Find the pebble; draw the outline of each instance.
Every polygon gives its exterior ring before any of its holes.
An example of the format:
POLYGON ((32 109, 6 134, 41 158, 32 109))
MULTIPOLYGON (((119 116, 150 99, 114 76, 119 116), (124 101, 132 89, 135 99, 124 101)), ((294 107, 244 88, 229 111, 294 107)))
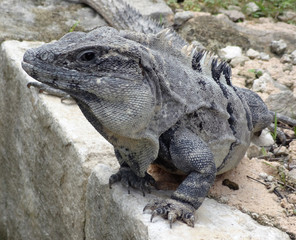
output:
POLYGON ((288 176, 293 180, 291 181, 296 181, 296 169, 292 169, 292 170, 288 172, 288 176))
POLYGON ((236 46, 228 46, 219 50, 219 56, 224 59, 229 60, 230 60, 236 57, 241 57, 242 55, 242 49, 240 47, 236 46))
POLYGON ((220 12, 228 16, 230 20, 232 20, 234 22, 241 22, 245 20, 245 16, 242 12, 235 10, 226 10, 222 9, 224 10, 220 10, 220 12))
POLYGON ((285 156, 289 155, 289 150, 284 146, 280 146, 282 147, 278 147, 274 149, 274 155, 277 156, 285 156))
POLYGON ((270 47, 271 52, 276 53, 274 54, 280 55, 284 53, 287 47, 287 45, 285 41, 281 39, 277 41, 276 40, 272 41, 270 47))
POLYGON ((285 54, 281 57, 280 62, 283 63, 291 63, 291 58, 289 54, 285 54))
POLYGON ((274 177, 270 175, 268 175, 266 179, 267 182, 272 182, 274 179, 274 177))
POLYGON ((267 61, 271 58, 270 57, 267 53, 261 52, 260 51, 259 58, 260 59, 266 61, 267 61))
POLYGON ((283 12, 283 14, 278 16, 278 19, 282 21, 285 21, 296 20, 296 13, 292 11, 287 11, 283 12))
POLYGON ((245 5, 246 12, 249 16, 250 15, 255 12, 259 10, 259 8, 256 3, 252 2, 249 2, 249 3, 245 5))
POLYGON ((245 56, 238 56, 240 57, 236 57, 231 60, 230 65, 233 67, 235 67, 239 65, 242 66, 246 63, 245 62, 249 60, 249 58, 245 56))
POLYGON ((176 12, 174 20, 174 24, 177 26, 181 26, 184 23, 190 19, 194 17, 194 13, 190 11, 183 11, 181 12, 176 12))
POLYGON ((250 59, 254 59, 259 57, 260 55, 261 54, 257 51, 251 48, 246 52, 246 54, 250 59))
POLYGON ((296 50, 295 50, 291 53, 290 57, 291 55, 291 60, 292 64, 296 65, 296 50))
POLYGON ((259 173, 259 177, 265 180, 268 176, 268 174, 264 172, 260 172, 262 173, 259 173))

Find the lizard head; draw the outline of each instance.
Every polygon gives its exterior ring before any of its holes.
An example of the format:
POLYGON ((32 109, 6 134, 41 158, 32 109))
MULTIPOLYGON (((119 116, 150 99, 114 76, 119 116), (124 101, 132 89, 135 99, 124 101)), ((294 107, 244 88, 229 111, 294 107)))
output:
POLYGON ((55 88, 63 90, 72 96, 78 103, 87 105, 91 112, 100 122, 111 130, 125 136, 137 135, 147 127, 149 121, 153 116, 155 101, 155 97, 148 83, 143 75, 143 70, 141 67, 140 44, 134 41, 122 37, 119 31, 109 27, 103 27, 87 33, 77 32, 69 33, 56 42, 45 44, 38 48, 28 50, 24 55, 22 65, 23 69, 32 77, 36 80, 55 88))
POLYGON ((56 42, 45 44, 38 48, 30 49, 24 54, 22 65, 23 69, 31 76, 35 79, 41 82, 62 90, 75 92, 84 90, 88 91, 92 84, 96 84, 100 78, 109 77, 125 79, 131 81, 141 81, 141 69, 139 65, 139 54, 136 47, 132 47, 132 42, 122 38, 117 30, 107 27, 103 27, 87 33, 77 32, 69 33, 56 42))
POLYGON ((150 65, 150 61, 155 60, 147 45, 143 44, 145 36, 140 34, 131 35, 127 32, 123 31, 121 32, 109 27, 102 27, 87 33, 77 32, 69 33, 56 42, 45 44, 40 47, 28 50, 24 55, 22 65, 23 69, 32 77, 36 80, 55 88, 63 90, 72 96, 77 102, 81 108, 82 105, 89 110, 87 118, 97 119, 101 125, 108 128, 108 130, 121 136, 139 139, 148 134, 153 135, 156 140, 163 130, 153 130, 152 134, 146 132, 159 125, 151 123, 155 117, 155 113, 160 109, 158 100, 160 92, 155 79, 156 74, 151 69, 155 68, 150 65))
MULTIPOLYGON (((177 116, 182 110, 175 111, 176 119, 159 111, 162 103, 160 99, 164 98, 163 94, 160 89, 160 84, 158 71, 162 62, 157 60, 158 56, 149 47, 149 37, 143 34, 126 31, 118 31, 109 27, 102 27, 87 33, 77 32, 69 33, 56 42, 45 44, 38 48, 28 50, 24 55, 22 65, 23 69, 32 77, 38 81, 66 92, 73 97, 86 117, 99 132, 117 149, 127 152, 125 161, 129 161, 130 156, 138 156, 141 160, 135 171, 144 174, 148 164, 156 158, 158 150, 158 136, 168 128, 161 125, 170 125, 167 120, 158 125, 160 117, 165 117, 173 122, 177 122, 177 116)), ((162 92, 169 92, 167 83, 162 83, 168 89, 162 92)), ((174 107, 178 104, 171 103, 174 107)), ((157 37, 153 40, 158 42, 157 37)))

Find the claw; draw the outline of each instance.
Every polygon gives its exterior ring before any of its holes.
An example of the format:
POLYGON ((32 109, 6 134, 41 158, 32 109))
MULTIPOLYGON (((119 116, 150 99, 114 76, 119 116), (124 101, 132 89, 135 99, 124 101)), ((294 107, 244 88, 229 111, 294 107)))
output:
POLYGON ((153 218, 157 215, 158 215, 157 211, 155 210, 154 210, 151 215, 150 222, 152 222, 153 218))
POLYGON ((175 212, 169 212, 168 214, 168 218, 170 225, 171 230, 172 228, 172 224, 177 220, 177 216, 175 212))
POLYGON ((129 167, 121 167, 117 173, 110 176, 109 181, 109 187, 111 190, 111 185, 116 182, 120 181, 123 186, 127 188, 128 192, 129 195, 131 193, 130 189, 133 188, 138 189, 142 192, 143 196, 145 196, 145 192, 151 193, 151 191, 150 186, 154 186, 152 185, 155 184, 155 180, 148 174, 146 173, 145 177, 140 177, 135 174, 129 167))
POLYGON ((191 213, 185 213, 183 217, 183 220, 188 226, 193 227, 194 227, 195 218, 193 214, 191 213))
POLYGON ((155 199, 151 201, 144 207, 143 211, 147 210, 148 209, 152 210, 150 221, 152 222, 153 218, 157 215, 169 220, 170 228, 172 228, 173 223, 177 221, 178 220, 185 222, 188 226, 193 227, 194 227, 195 218, 194 215, 194 211, 195 211, 194 207, 188 204, 184 203, 171 199, 161 200, 163 199, 155 199))

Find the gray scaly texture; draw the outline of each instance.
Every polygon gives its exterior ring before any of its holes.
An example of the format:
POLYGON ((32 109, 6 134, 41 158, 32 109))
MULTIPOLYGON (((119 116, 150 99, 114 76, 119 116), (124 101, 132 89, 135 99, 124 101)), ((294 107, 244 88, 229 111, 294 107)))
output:
POLYGON ((110 185, 119 180, 125 185, 138 188, 145 192, 154 182, 153 178, 146 173, 148 166, 153 163, 173 172, 188 175, 169 199, 163 200, 156 199, 144 208, 152 210, 152 217, 160 215, 169 220, 170 224, 177 220, 182 220, 190 226, 194 226, 194 211, 200 206, 214 181, 216 175, 225 172, 237 165, 247 150, 251 138, 260 135, 261 130, 269 125, 272 118, 267 108, 258 95, 248 90, 235 87, 231 82, 231 68, 206 52, 200 52, 188 45, 173 31, 166 29, 156 33, 141 33, 125 30, 119 31, 110 27, 103 27, 87 33, 78 32, 68 33, 57 42, 44 45, 38 48, 28 50, 24 56, 22 66, 27 73, 38 81, 51 87, 62 90, 74 99, 87 119, 114 147, 116 156, 121 166, 118 173, 110 176, 110 185))

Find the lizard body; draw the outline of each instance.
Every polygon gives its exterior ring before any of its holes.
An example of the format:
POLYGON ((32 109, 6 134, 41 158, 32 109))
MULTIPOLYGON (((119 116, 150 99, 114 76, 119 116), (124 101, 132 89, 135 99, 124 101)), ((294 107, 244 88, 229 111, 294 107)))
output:
POLYGON ((119 172, 110 177, 110 185, 118 180, 144 190, 154 181, 146 172, 149 164, 156 163, 186 174, 186 178, 172 195, 170 199, 153 201, 145 207, 153 210, 152 216, 161 215, 169 219, 171 224, 179 218, 190 226, 194 226, 194 212, 201 204, 214 180, 216 175, 235 167, 244 155, 253 137, 270 124, 272 117, 260 97, 252 91, 233 86, 231 82, 231 70, 228 65, 205 52, 200 52, 192 48, 174 32, 166 29, 156 33, 154 31, 141 33, 127 30, 119 31, 110 27, 102 27, 87 33, 78 32, 68 33, 57 42, 44 45, 38 48, 29 50, 25 53, 22 65, 25 71, 35 79, 54 88, 62 90, 74 98, 86 118, 114 147, 116 156, 121 166, 119 172))

